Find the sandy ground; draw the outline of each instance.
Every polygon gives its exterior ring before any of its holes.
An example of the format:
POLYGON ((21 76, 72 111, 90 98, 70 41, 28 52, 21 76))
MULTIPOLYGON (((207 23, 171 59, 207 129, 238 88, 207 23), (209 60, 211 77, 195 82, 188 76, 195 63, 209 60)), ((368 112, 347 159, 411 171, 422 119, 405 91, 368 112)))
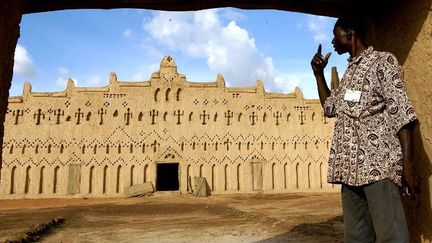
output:
POLYGON ((0 201, 0 242, 9 239, 14 239, 34 225, 47 222, 51 219, 58 216, 66 218, 66 223, 49 234, 42 238, 42 242, 312 242, 343 242, 343 230, 341 212, 340 197, 339 193, 323 194, 265 194, 243 195, 216 195, 206 198, 199 198, 188 195, 180 195, 176 193, 157 193, 151 196, 135 198, 89 199, 52 199, 30 200, 6 200, 0 201))

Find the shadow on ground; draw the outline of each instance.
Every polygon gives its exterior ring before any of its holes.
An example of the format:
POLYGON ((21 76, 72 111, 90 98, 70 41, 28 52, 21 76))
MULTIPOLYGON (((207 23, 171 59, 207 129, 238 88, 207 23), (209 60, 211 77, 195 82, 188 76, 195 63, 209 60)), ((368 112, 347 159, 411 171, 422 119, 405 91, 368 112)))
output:
POLYGON ((273 237, 258 241, 256 243, 283 242, 302 242, 304 243, 309 242, 311 243, 316 242, 317 239, 320 239, 320 243, 336 243, 343 242, 343 216, 338 216, 324 222, 314 223, 306 223, 298 225, 293 228, 287 232, 273 237))

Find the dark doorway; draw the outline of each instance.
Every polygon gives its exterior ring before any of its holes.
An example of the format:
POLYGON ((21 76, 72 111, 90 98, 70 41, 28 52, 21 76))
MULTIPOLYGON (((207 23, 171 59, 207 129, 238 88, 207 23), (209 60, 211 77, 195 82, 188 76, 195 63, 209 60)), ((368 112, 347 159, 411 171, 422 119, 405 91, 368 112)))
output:
POLYGON ((179 189, 179 173, 178 169, 179 165, 178 163, 159 163, 161 164, 157 164, 157 173, 156 190, 159 191, 178 191, 179 189))

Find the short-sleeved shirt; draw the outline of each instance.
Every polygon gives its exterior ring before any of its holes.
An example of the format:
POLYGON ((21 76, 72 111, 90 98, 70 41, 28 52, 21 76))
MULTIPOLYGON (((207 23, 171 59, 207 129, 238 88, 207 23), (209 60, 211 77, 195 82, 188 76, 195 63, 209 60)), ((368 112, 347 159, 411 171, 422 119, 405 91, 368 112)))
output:
POLYGON ((384 179, 389 179, 398 185, 401 185, 403 161, 401 145, 397 135, 398 131, 405 125, 417 119, 413 108, 407 96, 404 83, 402 70, 393 54, 386 52, 379 52, 370 47, 360 55, 349 60, 348 67, 337 89, 333 90, 325 102, 324 107, 325 116, 336 118, 332 144, 329 158, 328 183, 341 183, 356 186, 366 185, 384 179), (361 91, 360 102, 348 101, 343 98, 347 90, 354 91, 361 91))

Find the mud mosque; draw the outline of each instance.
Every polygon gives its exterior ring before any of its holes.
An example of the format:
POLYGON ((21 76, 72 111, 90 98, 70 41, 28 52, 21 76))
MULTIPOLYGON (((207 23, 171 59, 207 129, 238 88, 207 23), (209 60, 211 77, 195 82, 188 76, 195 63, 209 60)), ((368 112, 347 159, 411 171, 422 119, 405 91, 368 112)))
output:
POLYGON ((110 9, 129 8, 174 11, 190 11, 221 7, 234 7, 244 9, 270 9, 336 17, 344 16, 350 9, 369 19, 371 28, 368 39, 375 49, 393 52, 404 70, 407 91, 420 122, 414 129, 413 153, 421 190, 417 206, 411 207, 404 201, 410 234, 410 242, 432 242, 432 145, 432 84, 431 80, 432 66, 432 0, 390 1, 350 0, 218 1, 141 0, 129 1, 107 0, 76 1, 72 0, 57 1, 17 0, 13 1, 0 1, 0 111, 0 142, 2 150, 0 188, 2 198, 70 197, 122 195, 123 186, 148 181, 156 182, 169 172, 162 167, 166 164, 179 179, 166 183, 182 192, 188 191, 187 178, 201 175, 206 177, 214 193, 229 193, 263 191, 337 190, 323 183, 327 154, 325 150, 330 136, 326 132, 332 121, 323 120, 318 101, 303 100, 299 91, 289 94, 275 94, 265 93, 261 83, 250 89, 225 88, 222 76, 214 83, 199 84, 186 82, 184 76, 172 74, 174 67, 163 67, 146 82, 136 83, 117 82, 114 74, 108 87, 95 89, 75 88, 71 81, 65 92, 53 93, 34 93, 27 83, 22 97, 8 97, 13 74, 14 51, 20 36, 20 24, 23 16, 48 12, 79 9, 110 9))
POLYGON ((296 192, 313 191, 335 191, 339 188, 326 183, 327 161, 333 125, 333 120, 324 117, 319 101, 303 99, 301 91, 297 88, 290 94, 266 93, 262 81, 257 81, 255 87, 247 88, 226 87, 222 75, 218 75, 216 82, 188 82, 185 76, 178 73, 175 61, 170 57, 166 57, 161 61, 160 70, 152 74, 149 81, 139 82, 119 82, 115 73, 111 73, 108 86, 99 88, 88 88, 76 87, 70 79, 64 92, 32 92, 30 83, 25 83, 22 96, 10 97, 6 118, 3 148, 3 167, 1 171, 0 198, 95 197, 124 196, 124 187, 151 181, 157 191, 178 191, 186 194, 192 190, 193 177, 205 177, 212 193, 296 192))

